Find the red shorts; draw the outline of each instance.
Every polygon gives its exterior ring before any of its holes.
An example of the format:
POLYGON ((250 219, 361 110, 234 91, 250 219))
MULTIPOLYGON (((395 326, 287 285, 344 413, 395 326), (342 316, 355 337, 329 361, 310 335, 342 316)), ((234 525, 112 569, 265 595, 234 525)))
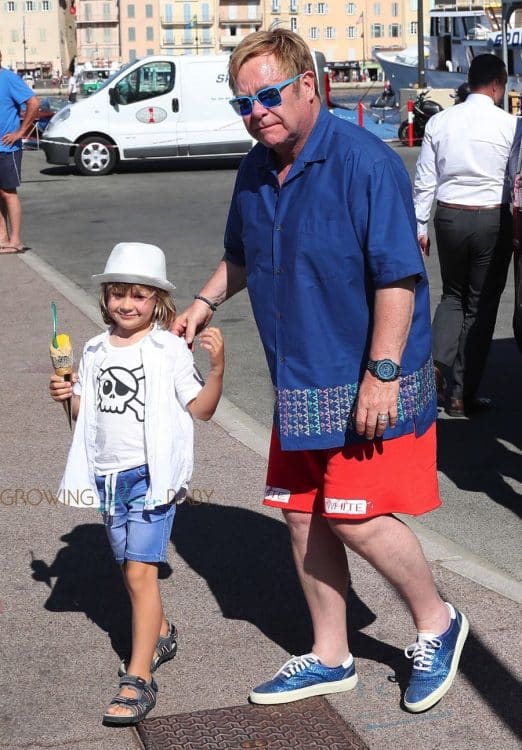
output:
POLYGON ((436 428, 433 424, 426 433, 417 438, 414 433, 388 440, 377 440, 354 444, 339 448, 319 450, 282 451, 277 434, 272 432, 264 505, 309 513, 319 513, 326 517, 357 520, 394 513, 420 515, 440 506, 436 461, 436 428))

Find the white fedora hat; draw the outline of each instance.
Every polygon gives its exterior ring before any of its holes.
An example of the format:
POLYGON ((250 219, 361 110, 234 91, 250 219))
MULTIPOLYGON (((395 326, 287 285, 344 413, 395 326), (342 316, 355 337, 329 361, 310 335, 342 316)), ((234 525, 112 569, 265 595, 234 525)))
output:
POLYGON ((172 293, 176 287, 166 279, 166 263, 163 251, 155 245, 137 242, 121 242, 114 246, 106 263, 104 273, 91 276, 100 283, 119 282, 153 286, 172 293))

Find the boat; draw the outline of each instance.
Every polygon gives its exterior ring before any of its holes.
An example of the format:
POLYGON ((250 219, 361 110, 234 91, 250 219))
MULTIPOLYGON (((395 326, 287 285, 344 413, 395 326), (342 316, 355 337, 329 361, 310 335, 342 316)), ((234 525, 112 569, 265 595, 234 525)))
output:
MULTIPOLYGON (((487 53, 492 53, 502 57, 501 5, 475 5, 471 4, 466 7, 445 4, 435 6, 430 12, 430 30, 427 54, 425 61, 425 79, 428 87, 454 89, 466 81, 470 63, 476 55, 487 53)), ((410 88, 416 85, 418 78, 418 55, 417 46, 398 51, 374 50, 374 56, 381 66, 387 78, 395 89, 410 88)), ((508 53, 508 89, 519 89, 522 72, 522 28, 508 27, 506 36, 508 53)))
POLYGON ((387 51, 375 50, 373 55, 380 65, 384 72, 386 80, 389 80, 395 90, 414 87, 418 78, 418 50, 417 45, 401 50, 387 51))

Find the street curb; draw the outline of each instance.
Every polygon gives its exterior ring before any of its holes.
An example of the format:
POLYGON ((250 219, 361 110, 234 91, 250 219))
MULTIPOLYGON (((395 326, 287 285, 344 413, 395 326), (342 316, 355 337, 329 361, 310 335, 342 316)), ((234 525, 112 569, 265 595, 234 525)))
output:
MULTIPOLYGON (((462 576, 517 603, 522 604, 522 583, 497 568, 488 561, 476 555, 471 551, 409 517, 397 516, 412 529, 419 539, 428 560, 462 576)), ((233 438, 267 461, 271 432, 223 396, 212 420, 233 438)), ((104 327, 98 306, 92 301, 92 297, 80 287, 31 251, 17 256, 60 293, 98 327, 104 327)))

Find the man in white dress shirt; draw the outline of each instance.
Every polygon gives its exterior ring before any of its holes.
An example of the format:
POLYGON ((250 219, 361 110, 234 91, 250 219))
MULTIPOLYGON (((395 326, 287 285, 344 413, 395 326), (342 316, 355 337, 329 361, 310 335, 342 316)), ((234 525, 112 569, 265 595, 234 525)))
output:
POLYGON ((490 406, 490 400, 476 397, 494 330, 500 296, 504 288, 512 250, 512 223, 509 205, 510 196, 507 166, 516 128, 516 118, 499 108, 504 96, 508 76, 503 61, 491 53, 475 57, 469 69, 468 78, 471 93, 463 103, 446 109, 428 121, 416 169, 414 185, 414 199, 420 247, 425 255, 429 254, 428 221, 433 200, 438 200, 434 222, 443 288, 442 296, 433 321, 433 354, 439 401, 451 416, 468 416, 490 406), (445 374, 451 374, 447 395, 445 374))

